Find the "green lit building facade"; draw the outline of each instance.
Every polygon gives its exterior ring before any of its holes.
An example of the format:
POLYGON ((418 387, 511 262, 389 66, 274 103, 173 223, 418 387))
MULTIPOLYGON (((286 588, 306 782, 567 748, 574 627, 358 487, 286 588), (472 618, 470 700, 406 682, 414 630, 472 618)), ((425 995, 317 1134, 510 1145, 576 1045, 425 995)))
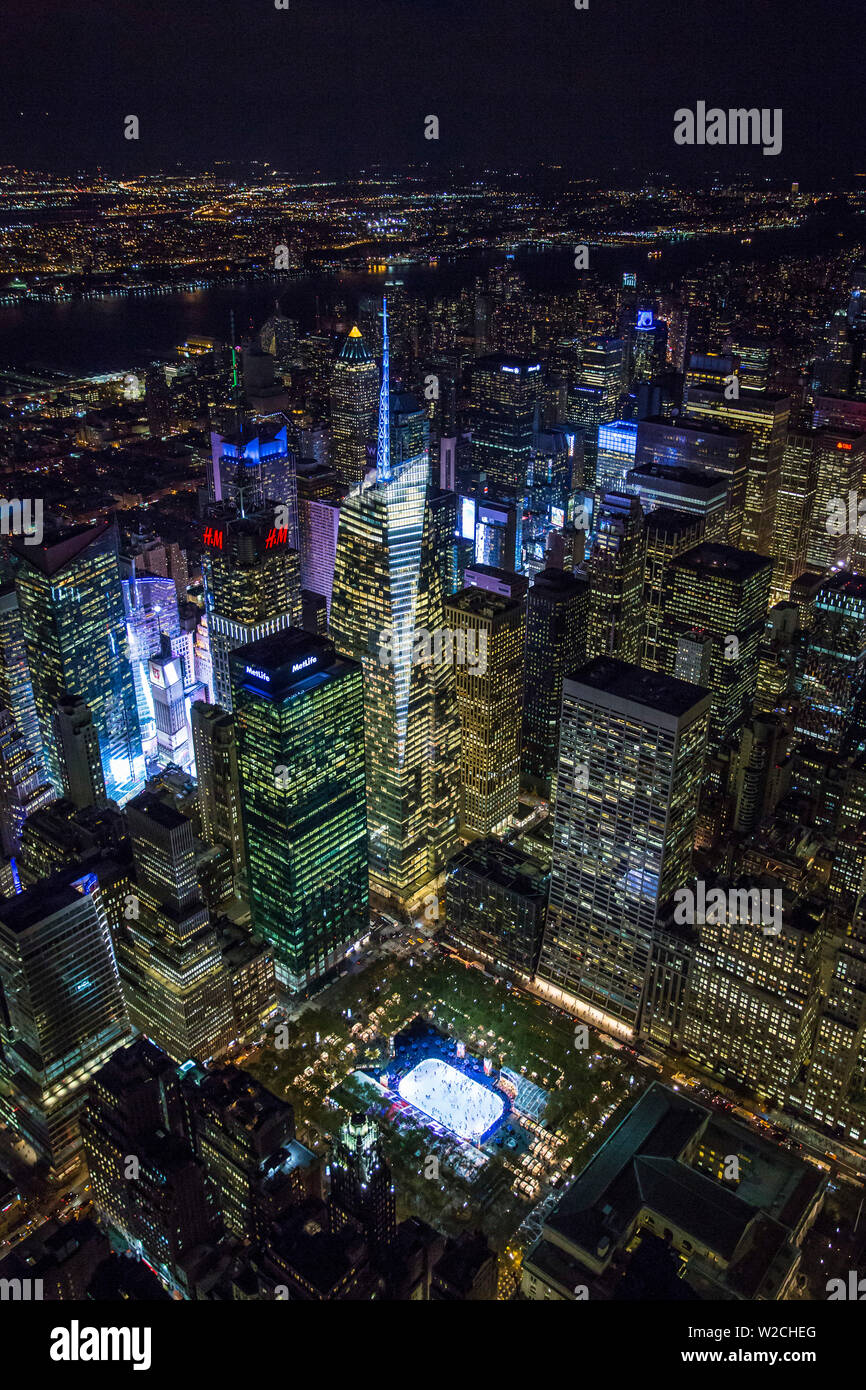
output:
POLYGON ((359 664, 338 656, 332 641, 291 628, 237 650, 230 657, 249 891, 254 928, 273 946, 278 978, 299 993, 328 973, 369 929, 366 808, 365 804, 363 676, 359 664))

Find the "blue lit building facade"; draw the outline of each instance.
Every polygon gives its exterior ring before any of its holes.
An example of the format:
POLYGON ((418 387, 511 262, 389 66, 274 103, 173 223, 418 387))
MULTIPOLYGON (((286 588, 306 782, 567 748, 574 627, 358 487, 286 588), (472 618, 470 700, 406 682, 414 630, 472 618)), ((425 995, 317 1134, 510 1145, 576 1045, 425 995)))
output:
POLYGON ((16 583, 21 620, 45 756, 46 772, 60 795, 63 783, 52 726, 53 708, 66 692, 79 696, 90 706, 98 738, 107 796, 123 804, 139 789, 144 777, 144 761, 133 673, 127 654, 125 613, 118 560, 117 530, 113 522, 101 522, 94 526, 73 528, 37 546, 16 545, 16 583))

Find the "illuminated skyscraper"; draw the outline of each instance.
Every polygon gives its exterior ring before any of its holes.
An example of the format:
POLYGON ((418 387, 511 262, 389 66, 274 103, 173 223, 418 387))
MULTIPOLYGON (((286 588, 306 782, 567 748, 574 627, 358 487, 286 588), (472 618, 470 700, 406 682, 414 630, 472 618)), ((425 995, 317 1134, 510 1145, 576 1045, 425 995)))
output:
POLYGON ((434 543, 435 534, 427 501, 429 465, 426 453, 395 468, 391 464, 388 349, 386 334, 380 402, 376 484, 353 491, 341 506, 330 628, 338 651, 360 663, 363 669, 371 888, 408 899, 442 869, 456 843, 459 789, 459 730, 453 669, 449 663, 412 660, 416 634, 433 638, 444 626, 440 567, 434 543))
POLYGON ((662 320, 656 320, 652 309, 639 309, 628 331, 630 367, 630 380, 635 381, 650 381, 665 366, 667 345, 667 324, 662 320))
POLYGON ((698 514, 691 515, 663 505, 650 512, 646 519, 646 542, 644 584, 644 619, 643 652, 640 663, 646 670, 661 671, 665 669, 664 658, 660 649, 662 638, 664 582, 667 567, 673 559, 698 545, 704 537, 705 518, 698 514))
POLYGON ((638 425, 636 421, 617 420, 599 426, 595 486, 597 494, 607 491, 622 492, 628 487, 627 476, 630 469, 634 467, 638 425))
POLYGON ((861 905, 846 936, 838 936, 832 946, 831 965, 825 997, 821 1000, 814 1039, 805 1078, 792 1099, 793 1105, 809 1118, 862 1146, 866 1135, 864 1112, 866 1065, 866 926, 861 905))
POLYGON ((533 452, 530 469, 531 484, 530 493, 530 504, 532 512, 557 525, 559 510, 565 517, 571 490, 573 472, 577 475, 575 486, 579 486, 582 479, 582 457, 575 457, 576 435, 563 424, 548 430, 535 429, 533 436, 533 452))
POLYGON ((367 840, 364 776, 364 719, 362 671, 356 662, 338 657, 332 641, 291 628, 234 652, 231 661, 243 822, 246 845, 248 886, 254 927, 273 947, 278 977, 292 990, 302 991, 333 969, 369 930, 367 840))
POLYGON ((302 587, 319 595, 325 600, 326 610, 330 609, 339 523, 339 500, 334 494, 329 497, 305 497, 302 482, 299 507, 300 557, 302 587))
POLYGON ((0 1111, 5 1121, 57 1170, 73 1157, 80 1146, 79 1117, 89 1079, 128 1036, 130 1031, 106 914, 96 877, 65 869, 0 905, 0 1111))
POLYGON ((443 600, 460 588, 457 536, 457 497, 455 493, 432 487, 428 493, 428 506, 431 518, 433 543, 439 569, 443 600))
POLYGON ((573 477, 573 486, 585 485, 588 489, 595 487, 598 440, 598 427, 616 420, 626 377, 626 351, 624 342, 621 338, 597 337, 589 340, 584 344, 578 376, 568 393, 567 404, 567 423, 583 432, 583 478, 573 477))
POLYGON ((529 465, 533 447, 533 429, 536 403, 540 397, 542 386, 542 368, 539 362, 506 353, 476 359, 472 368, 473 434, 473 465, 479 472, 483 472, 493 493, 507 496, 511 491, 521 496, 527 488, 529 465))
POLYGON ((90 710, 85 701, 77 696, 66 695, 58 703, 53 714, 53 727, 65 798, 79 809, 93 805, 103 806, 107 798, 97 736, 90 710))
POLYGON ((143 780, 144 764, 132 672, 127 656, 123 601, 118 564, 116 525, 109 521, 91 527, 79 527, 48 539, 39 547, 17 544, 16 586, 47 771, 59 794, 62 790, 62 777, 52 724, 54 707, 68 691, 82 698, 90 708, 98 737, 107 796, 123 803, 143 780))
POLYGON ((767 344, 755 339, 749 339, 744 335, 739 334, 731 344, 731 355, 739 361, 738 370, 740 390, 747 393, 763 394, 767 391, 770 369, 770 350, 767 344))
POLYGON ((866 741, 866 715, 864 711, 864 672, 866 668, 866 577, 840 570, 823 581, 814 598, 812 624, 801 661, 802 694, 796 718, 796 732, 799 739, 835 756, 861 752, 866 741))
POLYGON ((398 469, 406 463, 423 455, 429 458, 430 436, 429 414, 412 392, 392 392, 390 399, 390 441, 392 469, 398 469))
POLYGON ((659 912, 690 872, 710 699, 704 689, 612 659, 598 658, 564 680, 558 765, 550 899, 538 973, 556 1000, 575 999, 589 1008, 590 1016, 609 1016, 633 1030, 637 1024, 659 912))
POLYGON ((14 585, 10 584, 0 591, 0 707, 10 710, 21 735, 30 752, 41 761, 43 755, 41 731, 35 704, 17 595, 14 585))
POLYGON ((380 1255, 391 1244, 396 1233, 395 1194, 378 1124, 374 1116, 358 1113, 352 1115, 340 1128, 334 1142, 329 1165, 331 1180, 330 1215, 332 1230, 338 1231, 349 1222, 361 1227, 373 1252, 380 1255))
MULTIPOLYGON (((634 468, 639 469, 652 465, 667 468, 697 469, 702 473, 720 474, 727 480, 729 488, 725 537, 729 545, 739 545, 744 520, 751 445, 751 436, 745 428, 734 428, 718 419, 703 418, 699 421, 680 417, 674 423, 658 416, 638 421, 634 468)), ((670 496, 662 505, 679 506, 670 496)))
POLYGON ((227 1047, 234 1031, 228 976, 223 967, 221 949, 198 886, 192 824, 186 817, 151 793, 142 793, 126 807, 135 866, 134 897, 117 937, 118 961, 131 1021, 179 1063, 193 1057, 202 1062, 227 1047))
POLYGON ((521 763, 523 775, 536 791, 548 797, 556 763, 563 678, 585 664, 589 616, 589 586, 585 579, 566 571, 548 568, 537 575, 527 595, 523 722, 521 763))
MULTIPOLYGON (((813 431, 793 431, 788 433, 783 454, 780 484, 774 524, 772 549, 774 564, 770 602, 785 602, 789 597, 792 583, 806 568, 811 525, 816 511, 816 455, 813 431)), ((820 522, 826 522, 828 514, 826 508, 820 522)))
POLYGON ((524 599, 510 598, 483 588, 469 587, 450 597, 445 604, 446 621, 454 636, 457 698, 461 729, 461 825, 464 836, 485 836, 504 826, 517 809, 520 778, 520 752, 523 698, 525 627, 524 599))
POLYGON ((810 569, 820 570, 835 567, 859 568, 864 543, 858 535, 859 520, 856 516, 856 503, 861 499, 866 457, 866 433, 833 429, 819 429, 809 434, 814 460, 815 493, 813 510, 808 520, 808 543, 806 549, 806 561, 810 569), (854 515, 849 515, 850 508, 849 495, 852 491, 855 496, 854 515), (845 516, 844 528, 840 533, 841 521, 840 502, 845 516))
POLYGON ((333 465, 339 482, 351 488, 362 482, 368 467, 368 447, 375 441, 379 380, 379 374, 375 361, 367 349, 360 331, 355 325, 349 332, 333 365, 330 383, 331 428, 333 465))
POLYGON ((747 431, 752 435, 741 545, 765 555, 771 554, 775 512, 782 474, 782 462, 790 411, 790 400, 787 396, 765 395, 742 392, 738 399, 727 399, 723 389, 715 390, 690 384, 691 374, 686 375, 687 389, 684 408, 691 418, 703 420, 720 420, 738 431, 747 431))
POLYGON ((243 516, 227 511, 221 515, 215 510, 204 529, 203 571, 210 646, 216 702, 230 711, 232 698, 229 665, 230 653, 239 647, 286 628, 301 626, 300 561, 298 550, 291 548, 288 529, 275 526, 273 516, 265 513, 243 516))
POLYGON ((232 852, 236 880, 245 869, 245 858, 235 724, 232 716, 220 707, 197 700, 191 705, 191 720, 202 831, 202 838, 210 845, 222 844, 232 852))
POLYGON ((139 574, 133 569, 130 577, 122 580, 128 648, 145 755, 152 757, 156 750, 155 714, 149 664, 150 658, 160 653, 162 633, 174 638, 181 633, 176 586, 172 578, 149 574, 139 574))
POLYGON ((186 602, 189 579, 189 569, 186 553, 177 542, 163 540, 159 535, 142 528, 131 536, 119 558, 121 577, 125 581, 135 576, 171 578, 175 586, 177 603, 186 602))
POLYGON ((751 703, 757 691, 759 656, 769 598, 773 561, 755 553, 705 541, 669 562, 664 579, 662 634, 660 645, 666 673, 675 674, 681 646, 706 641, 709 647, 709 687, 713 695, 709 732, 709 748, 713 750, 740 731, 749 717, 751 703))
POLYGON ((158 761, 161 766, 174 765, 189 769, 194 765, 191 732, 187 712, 183 663, 172 651, 171 639, 162 635, 160 651, 149 661, 149 676, 153 702, 158 761))
POLYGON ((56 799, 53 787, 45 781, 41 763, 28 748, 20 734, 11 713, 5 709, 0 709, 0 846, 5 856, 17 856, 20 845, 22 831, 26 819, 41 807, 56 799))
MULTIPOLYGON (((597 443, 596 427, 615 419, 620 396, 625 384, 626 369, 624 341, 620 338, 598 337, 587 340, 582 350, 580 371, 575 385, 569 394, 569 422, 584 429, 586 441, 592 441, 594 463, 594 450, 597 443)), ((588 478, 588 486, 594 480, 588 478)))
POLYGON ((522 569, 523 536, 522 531, 523 503, 519 501, 503 501, 481 497, 477 502, 475 513, 475 532, 474 563, 514 572, 522 569))
MULTIPOLYGON (((820 995, 821 956, 824 938, 819 917, 813 917, 778 880, 767 879, 769 893, 781 891, 777 929, 769 933, 760 921, 749 921, 749 901, 761 887, 752 880, 744 883, 723 913, 706 913, 714 919, 698 924, 688 975, 688 986, 682 1033, 682 1049, 728 1083, 733 1079, 766 1101, 782 1105, 808 1060, 820 995)), ((728 880, 723 880, 723 892, 729 893, 728 880)))
POLYGON ((729 482, 724 476, 684 467, 656 464, 646 464, 629 471, 625 488, 638 494, 644 510, 651 514, 654 508, 663 507, 702 518, 705 539, 723 542, 729 528, 729 482))
POLYGON ((254 425, 245 424, 242 429, 229 436, 211 432, 211 455, 207 470, 209 503, 223 503, 246 515, 279 507, 284 513, 288 546, 297 549, 298 543, 296 455, 287 443, 287 430, 284 413, 278 412, 275 416, 256 417, 254 425))
POLYGON ((625 661, 636 662, 640 656, 643 628, 643 584, 645 557, 644 517, 638 497, 625 494, 603 493, 595 521, 592 542, 586 566, 590 585, 590 610, 587 656, 610 655, 625 661))

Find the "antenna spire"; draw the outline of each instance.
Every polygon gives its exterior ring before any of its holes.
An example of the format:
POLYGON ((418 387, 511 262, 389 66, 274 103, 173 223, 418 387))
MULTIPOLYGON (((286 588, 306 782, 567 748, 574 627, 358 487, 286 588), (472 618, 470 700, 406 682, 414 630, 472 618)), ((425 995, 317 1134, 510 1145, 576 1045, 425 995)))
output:
POLYGON ((238 432, 243 433, 243 410, 240 389, 237 355, 234 309, 230 313, 230 324, 232 367, 232 396, 236 414, 236 421, 238 432))
POLYGON ((379 404, 377 451, 377 483, 387 482, 392 478, 390 446, 390 397, 389 374, 389 345, 387 311, 387 298, 383 295, 383 360, 379 404))

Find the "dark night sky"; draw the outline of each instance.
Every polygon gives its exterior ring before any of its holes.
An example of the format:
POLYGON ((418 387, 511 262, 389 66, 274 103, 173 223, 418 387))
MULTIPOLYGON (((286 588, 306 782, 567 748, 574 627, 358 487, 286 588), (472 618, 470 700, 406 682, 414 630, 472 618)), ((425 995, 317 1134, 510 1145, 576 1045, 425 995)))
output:
POLYGON ((393 167, 412 161, 529 166, 545 159, 593 176, 617 166, 698 175, 713 169, 819 181, 826 175, 866 171, 863 57, 866 46, 866 0, 591 0, 588 11, 575 11, 572 0, 294 0, 285 12, 267 0, 9 0, 0 68, 0 161, 66 169, 100 164, 113 173, 165 168, 180 160, 202 165, 215 158, 266 159, 281 167, 348 171, 377 160, 393 167), (744 148, 683 149, 673 143, 673 111, 702 99, 709 105, 784 108, 784 151, 774 159, 744 148), (432 112, 441 120, 439 144, 423 139, 423 118, 432 112), (123 139, 123 117, 138 114, 142 136, 137 143, 123 139))

